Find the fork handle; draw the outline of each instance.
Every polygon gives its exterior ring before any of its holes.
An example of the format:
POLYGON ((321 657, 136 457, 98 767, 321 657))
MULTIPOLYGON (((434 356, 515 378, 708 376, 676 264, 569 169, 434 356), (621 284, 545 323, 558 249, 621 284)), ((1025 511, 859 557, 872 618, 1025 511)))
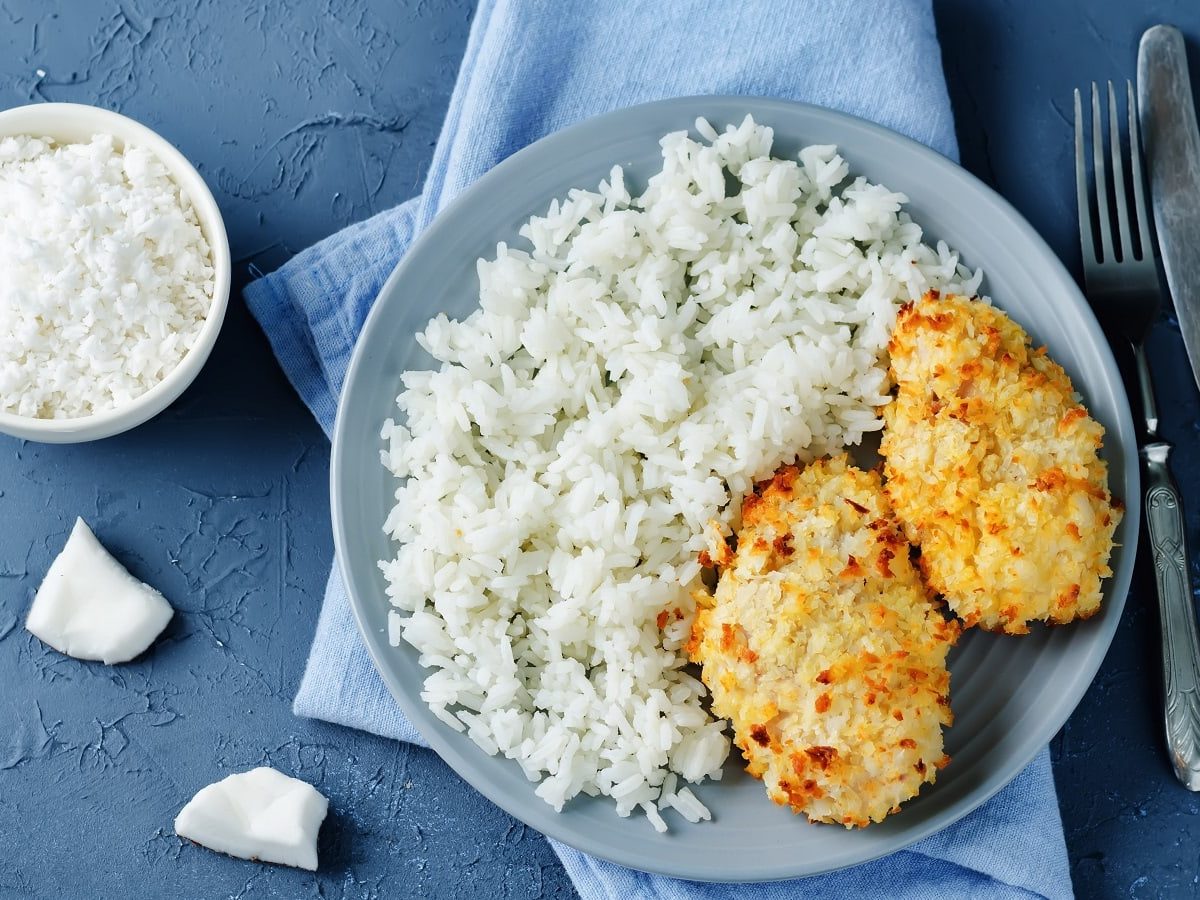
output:
POLYGON ((1147 473, 1146 514, 1154 563, 1161 624, 1165 694, 1165 727, 1168 750, 1176 776, 1189 790, 1200 791, 1200 648, 1189 571, 1182 506, 1179 491, 1168 466, 1171 446, 1162 440, 1145 445, 1141 451, 1147 473))

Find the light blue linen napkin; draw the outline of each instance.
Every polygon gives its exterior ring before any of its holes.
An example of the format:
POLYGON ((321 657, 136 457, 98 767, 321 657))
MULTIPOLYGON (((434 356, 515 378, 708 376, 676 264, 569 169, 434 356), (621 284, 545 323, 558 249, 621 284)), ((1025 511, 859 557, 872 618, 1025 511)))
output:
MULTIPOLYGON (((506 156, 546 134, 598 113, 655 99, 692 94, 738 94, 791 98, 840 109, 892 127, 954 158, 956 145, 929 0, 750 0, 738 3, 674 0, 637 4, 590 0, 481 0, 423 194, 407 203, 332 236, 246 288, 245 301, 262 326, 289 379, 328 434, 332 428, 338 396, 357 335, 381 285, 417 235, 451 199, 506 156)), ((708 885, 647 875, 597 860, 552 841, 583 898, 804 898, 1071 897, 1064 838, 1046 751, 998 796, 954 826, 902 852, 834 875, 760 885, 708 885)), ((424 745, 376 674, 354 624, 344 588, 336 569, 330 578, 304 678, 294 705, 298 713, 424 745)))

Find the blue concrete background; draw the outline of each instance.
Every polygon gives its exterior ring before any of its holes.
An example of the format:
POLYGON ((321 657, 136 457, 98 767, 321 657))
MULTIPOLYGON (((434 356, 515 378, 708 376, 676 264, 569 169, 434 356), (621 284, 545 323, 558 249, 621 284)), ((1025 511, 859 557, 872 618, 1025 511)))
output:
MULTIPOLYGON (((223 209, 235 257, 234 301, 214 355, 193 388, 171 409, 134 433, 85 446, 49 446, 0 440, 0 897, 570 897, 573 889, 544 840, 483 800, 427 751, 290 715, 332 553, 327 514, 328 445, 280 374, 238 295, 253 265, 267 271, 317 239, 419 191, 469 28, 472 3, 411 0, 266 0, 260 3, 0 0, 0 108, 43 100, 91 103, 119 110, 158 130, 197 164, 223 209), (163 590, 179 612, 163 639, 140 661, 113 669, 72 661, 44 648, 21 628, 29 600, 77 514, 85 516, 105 543, 134 573, 163 590), (221 776, 264 762, 311 781, 331 798, 331 815, 320 836, 321 872, 312 874, 229 859, 180 842, 171 831, 174 814, 196 789, 221 776)), ((1200 40, 1200 3, 946 1, 935 5, 965 165, 1014 202, 1071 267, 1079 271, 1070 147, 1070 90, 1090 80, 1133 76, 1138 34, 1155 21, 1172 21, 1200 40)), ((1076 889, 1081 897, 1173 897, 1200 895, 1200 801, 1174 783, 1161 747, 1157 628, 1152 589, 1142 565, 1119 635, 1093 688, 1052 746, 1076 889)), ((1188 499, 1191 534, 1200 534, 1200 401, 1170 318, 1155 331, 1153 351, 1168 437, 1178 443, 1176 471, 1188 499)))

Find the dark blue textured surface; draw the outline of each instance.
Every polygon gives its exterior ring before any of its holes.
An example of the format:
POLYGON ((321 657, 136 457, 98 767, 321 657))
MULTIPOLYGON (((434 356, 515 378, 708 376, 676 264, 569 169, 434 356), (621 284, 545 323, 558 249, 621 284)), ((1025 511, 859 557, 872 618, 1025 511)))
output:
MULTIPOLYGON (((267 269, 324 235, 418 191, 469 28, 470 2, 394 0, 264 0, 258 4, 0 0, 0 109, 41 99, 94 103, 124 112, 160 131, 198 165, 223 209, 235 257, 235 296, 216 352, 194 387, 169 411, 132 434, 89 445, 49 447, 0 438, 0 876, 0 896, 258 897, 571 896, 570 884, 544 841, 478 797, 427 751, 291 716, 290 699, 298 682, 331 556, 327 508, 328 445, 289 389, 237 296, 251 263, 267 269), (48 651, 20 627, 28 601, 76 515, 87 517, 103 541, 139 576, 162 589, 180 612, 163 639, 141 661, 114 669, 78 663, 48 651), (225 774, 264 762, 314 782, 332 799, 317 875, 227 859, 181 843, 170 829, 174 813, 197 788, 225 774)), ((1174 21, 1195 41, 1200 35, 1200 5, 1193 1, 1138 3, 960 1, 936 4, 964 163, 1014 202, 1072 267, 1078 268, 1069 144, 1070 89, 1091 79, 1132 75, 1139 32, 1156 21, 1174 21)), ((1157 629, 1147 571, 1142 567, 1120 634, 1094 687, 1054 744, 1057 780, 1079 896, 1187 896, 1200 893, 1200 802, 1173 782, 1159 738, 1157 629)), ((1154 359, 1193 533, 1200 533, 1200 403, 1178 337, 1168 321, 1154 335, 1154 359)))

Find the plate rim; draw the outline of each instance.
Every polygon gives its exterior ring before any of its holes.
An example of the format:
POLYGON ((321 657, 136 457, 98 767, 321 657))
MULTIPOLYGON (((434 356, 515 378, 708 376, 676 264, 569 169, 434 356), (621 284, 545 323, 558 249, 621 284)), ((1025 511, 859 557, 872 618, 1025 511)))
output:
MULTIPOLYGON (((364 338, 382 317, 383 298, 394 292, 424 242, 433 243, 476 198, 538 156, 570 141, 576 131, 620 120, 648 110, 739 102, 762 124, 770 124, 771 110, 798 110, 857 128, 871 139, 903 147, 976 192, 1035 245, 1067 297, 1061 302, 1079 307, 1086 327, 1104 354, 1105 368, 1118 374, 1113 383, 1118 415, 1110 434, 1134 439, 1118 441, 1126 456, 1123 480, 1131 489, 1123 500, 1131 531, 1121 569, 1114 571, 1105 601, 1116 608, 1102 635, 1104 651, 1086 680, 1077 679, 1067 693, 1066 714, 1045 737, 1048 742, 1066 723, 1095 679, 1120 624, 1131 583, 1141 524, 1141 493, 1134 427, 1126 388, 1112 350, 1077 282, 1042 236, 1009 201, 953 159, 897 131, 858 116, 814 104, 771 97, 717 94, 674 97, 632 105, 580 120, 519 149, 470 184, 435 217, 413 243, 381 287, 357 337, 338 400, 330 460, 330 507, 336 559, 356 625, 374 666, 394 700, 427 743, 466 783, 520 822, 579 851, 642 872, 705 882, 765 882, 829 873, 876 860, 906 848, 960 821, 1010 784, 1047 745, 1040 741, 1007 758, 1003 776, 984 790, 973 789, 965 798, 908 830, 895 844, 850 863, 830 866, 767 865, 754 877, 724 871, 725 866, 695 861, 695 868, 685 872, 618 848, 594 845, 568 825, 568 816, 557 814, 548 827, 528 825, 519 806, 485 780, 468 777, 459 766, 471 764, 447 739, 443 726, 425 704, 402 690, 395 672, 383 661, 383 654, 397 651, 366 620, 368 606, 359 592, 362 577, 347 565, 347 513, 340 479, 346 477, 344 419, 357 373, 363 365, 364 338), (417 727, 418 721, 434 725, 430 728, 417 727)), ((531 791, 532 802, 543 803, 531 791)))

